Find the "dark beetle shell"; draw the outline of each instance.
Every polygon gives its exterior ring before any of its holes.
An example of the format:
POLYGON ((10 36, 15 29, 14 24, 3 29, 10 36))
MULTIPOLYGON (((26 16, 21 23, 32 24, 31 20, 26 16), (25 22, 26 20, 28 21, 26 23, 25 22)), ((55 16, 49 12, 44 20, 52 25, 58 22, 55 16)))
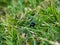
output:
POLYGON ((30 27, 34 27, 35 25, 35 23, 33 22, 31 22, 30 27))

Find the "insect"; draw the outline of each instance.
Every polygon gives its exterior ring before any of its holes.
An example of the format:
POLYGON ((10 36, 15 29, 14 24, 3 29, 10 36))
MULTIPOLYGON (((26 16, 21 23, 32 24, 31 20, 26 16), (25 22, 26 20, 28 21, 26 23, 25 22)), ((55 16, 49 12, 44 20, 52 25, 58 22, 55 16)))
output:
POLYGON ((30 27, 34 27, 36 25, 35 22, 31 22, 30 27))

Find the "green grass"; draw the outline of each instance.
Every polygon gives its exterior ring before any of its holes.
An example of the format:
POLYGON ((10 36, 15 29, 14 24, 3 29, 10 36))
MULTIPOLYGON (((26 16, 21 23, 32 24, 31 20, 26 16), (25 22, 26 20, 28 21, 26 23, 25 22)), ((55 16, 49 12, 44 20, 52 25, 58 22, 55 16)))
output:
POLYGON ((1 4, 0 9, 0 45, 55 45, 55 43, 59 43, 60 41, 60 16, 59 7, 60 7, 58 2, 60 1, 58 0, 48 0, 50 1, 42 0, 11 0, 11 2, 10 2, 6 0, 5 1, 3 0, 4 1, 1 0, 0 3, 1 1, 0 6, 1 4), (33 25, 31 28, 30 26, 33 21, 35 24, 34 28, 33 25), (3 7, 2 1, 5 5, 3 7))

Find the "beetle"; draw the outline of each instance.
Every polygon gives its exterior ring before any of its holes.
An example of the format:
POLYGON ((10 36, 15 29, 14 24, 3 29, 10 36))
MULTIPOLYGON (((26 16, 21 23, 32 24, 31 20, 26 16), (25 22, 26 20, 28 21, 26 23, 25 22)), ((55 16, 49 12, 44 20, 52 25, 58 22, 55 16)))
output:
POLYGON ((35 22, 31 22, 30 27, 34 27, 36 25, 35 22))

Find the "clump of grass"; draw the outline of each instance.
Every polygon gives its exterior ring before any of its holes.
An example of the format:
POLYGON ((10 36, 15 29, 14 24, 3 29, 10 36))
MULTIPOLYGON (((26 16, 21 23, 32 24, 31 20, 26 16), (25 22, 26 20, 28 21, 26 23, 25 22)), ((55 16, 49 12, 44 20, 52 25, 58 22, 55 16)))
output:
POLYGON ((60 44, 57 42, 60 42, 60 37, 59 39, 60 36, 60 32, 59 34, 60 28, 60 20, 59 22, 60 18, 60 14, 57 10, 58 5, 57 4, 55 0, 51 0, 47 1, 43 0, 45 1, 37 0, 25 0, 27 1, 21 0, 16 0, 18 1, 14 0, 11 0, 11 5, 9 5, 5 8, 4 12, 5 10, 5 15, 0 17, 0 45, 55 45, 54 43, 56 42, 57 45, 57 43, 60 44), (31 26, 32 21, 34 24, 34 26, 31 26))

